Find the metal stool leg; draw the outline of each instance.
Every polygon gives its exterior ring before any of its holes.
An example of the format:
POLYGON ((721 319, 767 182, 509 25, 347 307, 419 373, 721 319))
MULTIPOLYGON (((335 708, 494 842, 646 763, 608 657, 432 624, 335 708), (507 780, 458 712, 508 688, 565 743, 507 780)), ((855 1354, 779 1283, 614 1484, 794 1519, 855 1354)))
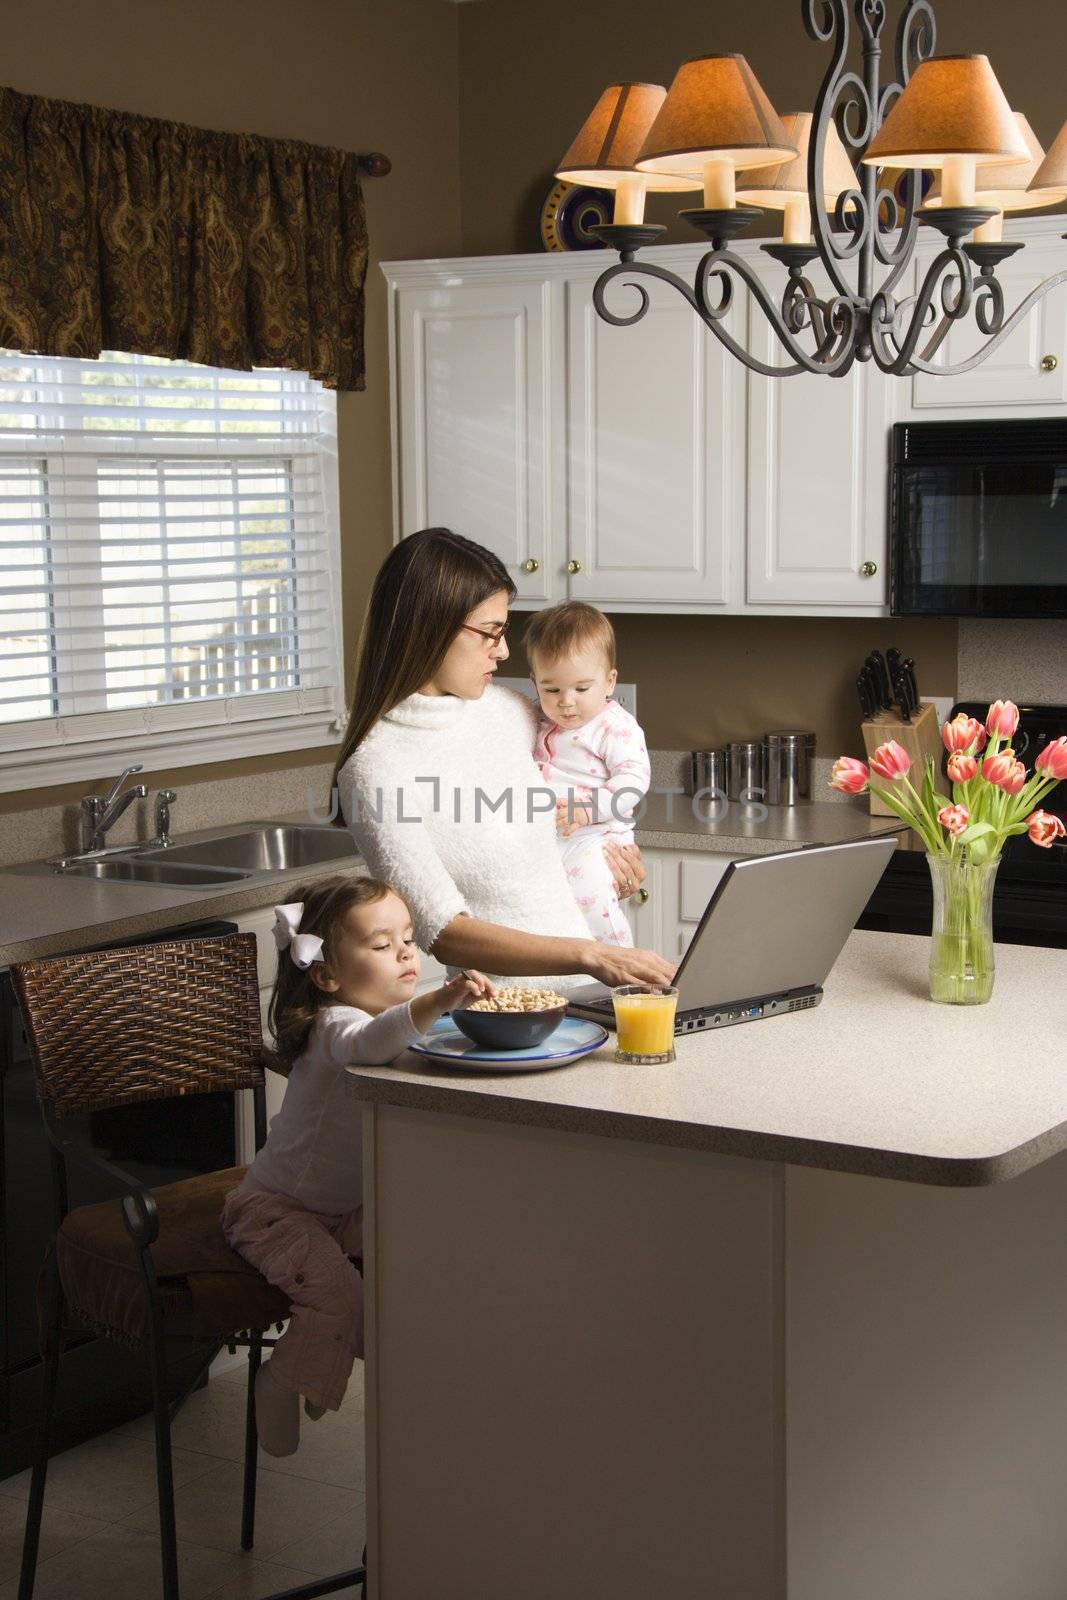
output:
POLYGON ((54 1406, 60 1361, 64 1343, 63 1320, 63 1299, 57 1263, 53 1254, 48 1274, 47 1307, 41 1401, 27 1513, 17 1600, 32 1600, 38 1553, 54 1406))
POLYGON ((170 1429, 170 1414, 167 1394, 164 1343, 157 1304, 152 1304, 149 1318, 149 1354, 151 1370, 155 1432, 156 1466, 163 1590, 163 1600, 180 1600, 170 1429))
POLYGON ((263 1343, 262 1335, 257 1333, 250 1336, 248 1364, 242 1517, 241 1532, 241 1547, 245 1552, 253 1549, 256 1502, 258 1447, 255 1413, 255 1380, 261 1363, 263 1343))

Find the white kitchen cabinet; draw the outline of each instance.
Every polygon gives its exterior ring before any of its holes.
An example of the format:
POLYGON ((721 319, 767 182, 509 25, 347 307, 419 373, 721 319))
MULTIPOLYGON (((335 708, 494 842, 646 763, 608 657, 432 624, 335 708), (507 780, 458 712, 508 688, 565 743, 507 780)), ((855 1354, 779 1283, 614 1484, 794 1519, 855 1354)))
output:
MULTIPOLYGON (((1042 298, 1021 324, 979 367, 953 377, 918 373, 910 380, 911 411, 917 418, 948 410, 983 408, 996 414, 1015 406, 1061 408, 1067 401, 1067 285, 1061 285, 1042 298)), ((1051 223, 1056 231, 1051 239, 1042 232, 1031 238, 1024 249, 1000 265, 996 274, 1003 287, 1006 314, 1010 315, 1043 280, 1067 268, 1067 247, 1059 237, 1063 229, 1063 218, 1041 219, 1044 230, 1051 223)), ((951 330, 935 359, 944 366, 966 360, 985 342, 971 316, 951 330)), ((913 292, 917 292, 930 258, 928 250, 913 268, 913 292)))
POLYGON ((714 890, 733 857, 727 854, 707 851, 643 849, 642 854, 648 873, 646 884, 650 897, 645 904, 629 911, 636 946, 656 950, 670 960, 678 961, 685 953, 714 890))
POLYGON ((507 567, 522 601, 545 601, 555 593, 551 540, 555 483, 551 467, 554 426, 562 426, 562 401, 553 392, 561 341, 553 324, 553 303, 559 288, 546 280, 509 276, 504 268, 498 276, 445 274, 430 284, 406 284, 393 295, 395 403, 397 410, 396 532, 400 537, 426 526, 447 526, 494 551, 507 567))
MULTIPOLYGON (((784 378, 749 376, 747 601, 761 608, 781 605, 831 611, 839 607, 881 614, 886 607, 888 562, 888 486, 892 384, 872 363, 856 363, 844 377, 830 378, 805 373, 784 378)), ((788 365, 788 357, 754 300, 750 303, 749 347, 764 361, 788 365)))
MULTIPOLYGON (((568 593, 601 606, 723 606, 730 598, 730 560, 734 530, 743 520, 744 373, 677 294, 661 284, 649 284, 650 309, 632 328, 605 323, 592 305, 590 280, 579 279, 567 284, 567 389, 568 593)), ((614 294, 621 302, 626 290, 617 285, 614 294)))

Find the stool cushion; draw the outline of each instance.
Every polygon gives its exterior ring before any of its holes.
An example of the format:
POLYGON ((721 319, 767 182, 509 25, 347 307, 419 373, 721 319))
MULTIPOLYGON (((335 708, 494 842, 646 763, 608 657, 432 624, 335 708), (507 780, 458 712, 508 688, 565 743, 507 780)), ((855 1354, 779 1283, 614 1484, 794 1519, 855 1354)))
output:
MULTIPOLYGON (((289 1300, 227 1244, 219 1220, 225 1196, 238 1185, 247 1168, 233 1167, 152 1189, 159 1212, 159 1235, 150 1251, 159 1283, 164 1318, 188 1317, 193 1337, 210 1341, 244 1330, 261 1331, 289 1316, 289 1300)), ((127 1232, 119 1199, 78 1207, 65 1218, 56 1240, 59 1271, 68 1310, 103 1336, 132 1348, 141 1348, 147 1333, 148 1310, 136 1247, 127 1232)))

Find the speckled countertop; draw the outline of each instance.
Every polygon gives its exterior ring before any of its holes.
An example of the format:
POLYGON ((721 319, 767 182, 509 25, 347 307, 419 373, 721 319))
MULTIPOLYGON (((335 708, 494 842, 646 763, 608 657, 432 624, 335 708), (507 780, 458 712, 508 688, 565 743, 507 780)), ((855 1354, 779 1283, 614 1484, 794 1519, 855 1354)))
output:
POLYGON ((985 1007, 953 1007, 930 1003, 927 990, 928 939, 856 930, 826 983, 825 999, 816 1009, 679 1039, 675 1064, 626 1067, 613 1062, 613 1042, 573 1065, 533 1074, 494 1075, 427 1070, 427 1061, 407 1053, 397 1066, 350 1069, 362 1098, 385 1104, 930 1184, 974 1187, 1008 1180, 1067 1148, 1067 1066, 1059 1043, 1067 1010, 1067 951, 1012 945, 998 946, 995 995, 985 1007))
POLYGON ((648 796, 646 809, 634 833, 641 848, 704 850, 735 855, 767 854, 809 845, 834 844, 901 831, 901 824, 895 817, 871 816, 864 802, 807 801, 794 806, 772 806, 744 807, 732 801, 713 822, 704 820, 704 801, 695 814, 693 800, 686 796, 653 792, 648 796))
MULTIPOLYGON (((233 916, 282 900, 287 885, 339 869, 336 861, 319 866, 272 874, 269 879, 192 888, 98 881, 43 872, 0 871, 0 969, 18 961, 136 937, 188 923, 233 916)), ((636 836, 641 847, 713 851, 737 856, 774 852, 809 844, 836 843, 899 829, 893 818, 872 818, 861 805, 814 801, 797 807, 767 807, 765 818, 732 804, 721 821, 710 823, 695 818, 689 798, 653 794, 636 836)), ((235 826, 175 837, 178 844, 208 833, 236 831, 235 826)), ((294 815, 265 820, 307 824, 307 816, 294 815)), ((362 865, 353 848, 352 869, 362 865)))

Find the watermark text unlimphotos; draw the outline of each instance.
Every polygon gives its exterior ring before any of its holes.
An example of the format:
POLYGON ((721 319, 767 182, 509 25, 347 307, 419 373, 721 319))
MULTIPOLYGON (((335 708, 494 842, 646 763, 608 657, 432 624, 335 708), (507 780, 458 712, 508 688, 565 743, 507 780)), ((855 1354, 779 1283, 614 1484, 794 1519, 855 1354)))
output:
MULTIPOLYGON (((669 825, 676 821, 676 801, 685 799, 695 821, 703 825, 724 822, 731 803, 719 787, 703 787, 690 796, 680 787, 655 787, 646 792, 629 786, 613 790, 569 788, 564 798, 548 786, 506 787, 495 793, 481 787, 465 788, 444 785, 438 776, 416 776, 411 787, 381 787, 357 799, 358 816, 346 818, 350 824, 362 820, 381 824, 420 825, 431 815, 447 814, 453 823, 532 823, 539 814, 554 813, 562 805, 568 822, 578 821, 591 826, 614 823, 623 827, 638 826, 646 817, 650 796, 665 798, 664 821, 669 825)), ((762 787, 743 790, 738 804, 745 822, 764 821, 768 814, 762 787)), ((326 814, 318 808, 313 790, 307 790, 307 811, 311 822, 332 824, 340 815, 337 785, 333 786, 326 814)))

